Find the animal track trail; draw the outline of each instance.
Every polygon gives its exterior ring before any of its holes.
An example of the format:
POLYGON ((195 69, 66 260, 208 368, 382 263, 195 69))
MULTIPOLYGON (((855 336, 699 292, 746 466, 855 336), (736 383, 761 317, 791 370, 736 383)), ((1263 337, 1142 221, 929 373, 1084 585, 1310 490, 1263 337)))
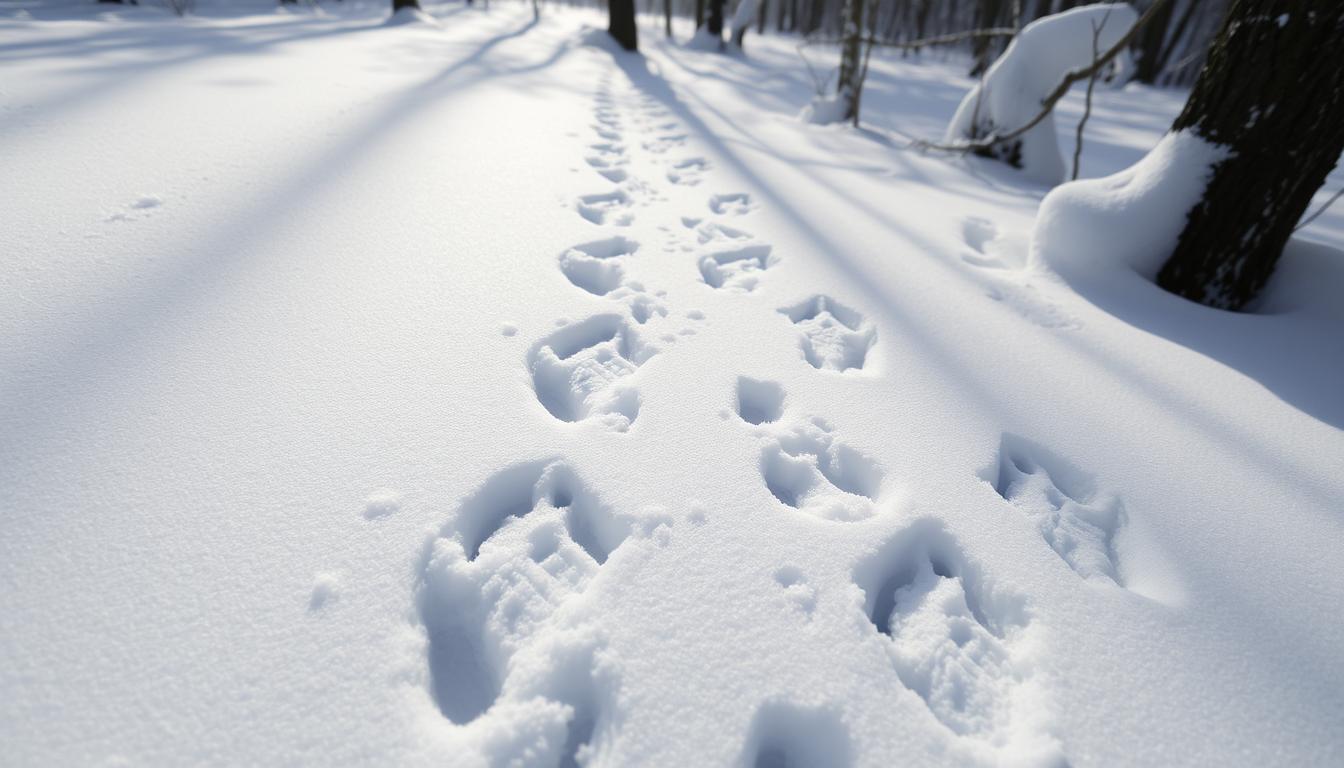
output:
POLYGON ((584 592, 604 564, 633 531, 631 523, 602 504, 570 466, 553 458, 510 466, 493 475, 460 505, 454 516, 428 546, 416 586, 417 615, 426 633, 431 693, 443 716, 457 725, 469 724, 484 714, 499 700, 513 657, 537 638, 559 605, 584 592))
POLYGON ((869 349, 876 343, 876 329, 857 311, 849 308, 826 296, 818 295, 791 307, 781 308, 780 312, 796 325, 801 335, 800 344, 804 359, 815 368, 840 372, 863 368, 869 349))
POLYGON ((658 351, 641 340, 623 316, 615 314, 599 314, 557 330, 533 346, 527 359, 535 394, 547 411, 558 420, 572 423, 593 419, 616 431, 626 431, 639 415, 640 399, 638 391, 627 379, 658 351))
POLYGON ((870 518, 875 514, 884 476, 882 469, 873 459, 837 440, 824 420, 814 419, 800 426, 776 432, 766 442, 761 454, 760 469, 766 487, 777 500, 786 506, 821 519, 842 522, 852 522, 870 518))
POLYGON ((1032 714, 1014 708, 1015 691, 1026 678, 1014 651, 1018 635, 1028 622, 1021 598, 991 588, 975 565, 967 560, 955 539, 931 519, 913 523, 854 569, 855 581, 864 594, 864 607, 873 630, 886 638, 888 655, 901 682, 921 697, 932 715, 953 733, 997 745, 1022 738, 1023 718, 1032 714))
POLYGON ((994 487, 1001 497, 1019 511, 1039 532, 1046 543, 1082 578, 1125 585, 1120 573, 1118 553, 1115 548, 1115 538, 1125 523, 1125 513, 1119 500, 1093 491, 1090 479, 1040 448, 1012 436, 1005 436, 1002 442, 994 487))

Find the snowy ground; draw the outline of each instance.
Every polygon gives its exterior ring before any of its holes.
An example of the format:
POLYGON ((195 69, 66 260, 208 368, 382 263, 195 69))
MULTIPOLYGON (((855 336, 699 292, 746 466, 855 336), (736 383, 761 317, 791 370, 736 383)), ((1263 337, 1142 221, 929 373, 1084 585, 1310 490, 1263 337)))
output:
MULTIPOLYGON (((384 4, 327 6, 324 14, 204 6, 184 22, 156 10, 0 3, 0 251, 8 278, 0 287, 0 728, 6 763, 23 765, 236 764, 926 765, 951 763, 1328 765, 1344 762, 1344 556, 1344 359, 1338 303, 1344 212, 1337 208, 1302 233, 1258 314, 1232 315, 1192 306, 1134 278, 1074 287, 1024 265, 1034 213, 1044 191, 980 160, 923 156, 903 148, 898 133, 937 138, 969 84, 960 65, 879 60, 865 96, 866 130, 810 127, 795 118, 812 93, 792 40, 749 37, 747 60, 669 46, 646 19, 643 58, 611 53, 593 13, 496 3, 491 11, 433 7, 441 25, 383 26, 384 4)), ((1144 155, 1181 107, 1182 92, 1100 89, 1082 163, 1086 177, 1118 171, 1144 155)), ((1071 153, 1077 95, 1062 107, 1061 139, 1071 153)))

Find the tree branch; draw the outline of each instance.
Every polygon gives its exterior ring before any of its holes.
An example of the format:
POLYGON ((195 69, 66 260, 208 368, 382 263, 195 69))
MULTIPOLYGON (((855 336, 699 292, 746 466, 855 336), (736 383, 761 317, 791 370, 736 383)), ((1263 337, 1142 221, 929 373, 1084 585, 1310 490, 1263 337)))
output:
POLYGON ((1051 114, 1055 106, 1067 93, 1074 83, 1093 77, 1117 55, 1128 46, 1138 31, 1168 0, 1156 0, 1122 38, 1089 66, 1068 71, 1061 81, 1042 102, 1042 110, 1023 126, 1003 134, 994 131, 982 138, 949 144, 920 140, 911 143, 916 149, 956 152, 987 150, 998 144, 1018 138, 1039 124, 1051 114))

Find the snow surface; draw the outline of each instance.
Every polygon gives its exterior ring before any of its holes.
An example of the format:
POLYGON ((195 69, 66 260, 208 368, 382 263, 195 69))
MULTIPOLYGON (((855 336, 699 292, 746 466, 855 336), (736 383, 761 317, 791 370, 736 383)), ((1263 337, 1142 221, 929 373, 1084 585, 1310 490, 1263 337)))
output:
MULTIPOLYGON (((684 49, 643 19, 642 57, 614 51, 598 13, 516 4, 426 6, 439 23, 386 26, 387 7, 353 0, 313 11, 202 3, 185 21, 158 9, 0 1, 0 187, 6 279, 0 286, 0 742, 13 765, 226 764, 568 765, 1339 764, 1344 761, 1344 617, 1344 472, 1340 289, 1344 215, 1332 209, 1292 244, 1256 313, 1220 313, 1163 294, 1129 266, 1098 257, 1143 234, 1107 228, 1030 244, 1044 189, 990 160, 919 155, 898 134, 937 135, 969 86, 964 64, 874 55, 861 131, 795 120, 814 92, 791 38, 754 36, 746 58, 684 49)), ((1133 86, 1098 91, 1084 152, 1085 177, 1121 172, 1156 146, 1185 94, 1133 86)), ((1068 231, 1061 210, 1103 216, 1080 185, 1051 194, 1035 233, 1068 231)), ((1081 96, 1070 95, 1058 119, 1076 120, 1081 96)))

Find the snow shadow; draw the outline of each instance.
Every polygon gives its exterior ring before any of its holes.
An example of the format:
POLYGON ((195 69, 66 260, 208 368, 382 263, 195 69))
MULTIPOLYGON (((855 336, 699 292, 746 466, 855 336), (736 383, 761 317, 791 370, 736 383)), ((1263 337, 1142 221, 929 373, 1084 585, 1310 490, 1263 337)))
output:
MULTIPOLYGON (((1121 279, 1090 279, 1069 275, 1070 286, 1094 305, 1137 329, 1166 339, 1238 371, 1265 387, 1286 404, 1327 425, 1344 430, 1344 398, 1340 394, 1340 382, 1344 380, 1344 347, 1339 336, 1344 320, 1338 297, 1344 293, 1344 251, 1297 238, 1288 245, 1271 280, 1252 311, 1239 313, 1210 308, 1167 293, 1138 275, 1128 274, 1121 279)), ((1247 435, 1228 434, 1231 444, 1247 445, 1247 435)), ((1236 430, 1234 423, 1210 424, 1215 430, 1236 430)), ((1069 340, 1083 352, 1089 352, 1079 340, 1069 340)), ((1115 370, 1114 363, 1098 359, 1115 370)), ((1133 372, 1115 371, 1127 377, 1133 372)))
POLYGON ((851 737, 838 711, 825 707, 810 707, 783 701, 767 701, 756 711, 740 763, 743 768, 792 768, 799 765, 814 768, 844 768, 853 762, 851 737))

